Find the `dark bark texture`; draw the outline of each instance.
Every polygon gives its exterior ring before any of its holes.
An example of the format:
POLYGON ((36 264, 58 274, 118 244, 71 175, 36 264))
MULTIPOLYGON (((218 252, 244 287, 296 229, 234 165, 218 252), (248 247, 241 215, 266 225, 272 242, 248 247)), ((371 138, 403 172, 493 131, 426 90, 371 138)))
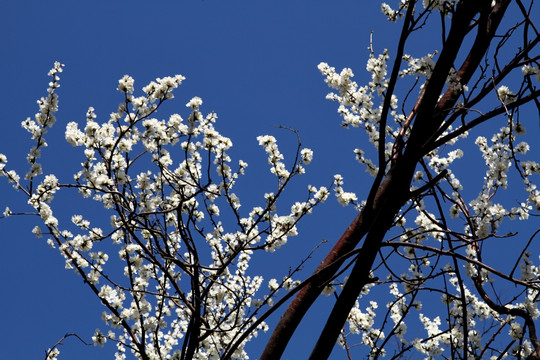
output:
MULTIPOLYGON (((406 126, 411 126, 408 139, 398 138, 395 143, 392 161, 379 164, 379 171, 366 204, 316 270, 310 282, 297 295, 285 311, 273 332, 260 359, 265 360, 279 359, 301 320, 326 285, 339 269, 348 255, 363 241, 348 279, 310 356, 311 360, 328 358, 346 321, 348 315, 363 287, 370 282, 370 273, 384 237, 392 226, 399 211, 411 197, 410 186, 416 168, 425 154, 432 150, 442 128, 448 126, 446 122, 459 94, 451 85, 444 91, 449 73, 455 67, 462 85, 466 85, 478 69, 489 48, 498 26, 509 4, 510 0, 498 0, 494 7, 491 0, 466 0, 457 2, 452 12, 451 25, 444 40, 444 44, 431 75, 427 81, 406 126), (464 53, 464 41, 474 27, 476 32, 472 47, 468 51, 461 66, 455 66, 458 55, 464 53)), ((409 1, 399 47, 402 51, 405 40, 413 31, 415 25, 413 18, 416 1, 409 1)), ((394 70, 389 81, 390 87, 385 95, 389 99, 398 76, 394 70)), ((385 103, 381 123, 385 124, 389 104, 385 103)), ((393 68, 398 68, 402 56, 399 52, 393 68)), ((380 140, 385 141, 384 131, 380 140)), ((404 136, 405 130, 400 135, 404 136)))

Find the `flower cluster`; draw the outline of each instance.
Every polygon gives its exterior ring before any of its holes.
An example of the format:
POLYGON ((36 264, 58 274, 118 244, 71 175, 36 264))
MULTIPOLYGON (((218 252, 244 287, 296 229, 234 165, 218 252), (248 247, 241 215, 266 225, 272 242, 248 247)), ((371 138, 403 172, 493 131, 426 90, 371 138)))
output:
POLYGON ((497 90, 497 95, 501 102, 502 102, 506 104, 513 102, 516 98, 516 94, 513 93, 507 86, 503 85, 504 86, 500 86, 497 90))
POLYGON ((392 9, 392 7, 386 3, 384 1, 381 5, 381 11, 388 21, 396 22, 398 18, 403 16, 403 13, 400 11, 408 6, 406 0, 401 0, 400 3, 400 7, 398 10, 392 9))
POLYGON ((28 131, 37 144, 28 152, 27 160, 30 165, 30 169, 25 176, 25 180, 31 180, 36 176, 42 174, 42 169, 41 164, 37 163, 37 160, 40 156, 41 148, 48 146, 43 137, 46 133, 48 128, 52 127, 56 120, 54 113, 58 110, 58 96, 54 91, 61 86, 59 83, 60 78, 58 74, 62 72, 64 65, 56 61, 52 70, 50 70, 48 75, 52 77, 52 81, 49 84, 48 93, 47 97, 43 97, 37 101, 39 108, 39 112, 35 114, 34 119, 28 118, 21 123, 22 127, 28 131))
MULTIPOLYGON (((360 86, 352 79, 354 75, 350 68, 345 68, 338 74, 334 68, 323 62, 317 66, 329 87, 338 91, 327 94, 326 99, 339 102, 338 112, 343 119, 341 125, 346 128, 353 127, 360 127, 364 129, 370 143, 378 148, 380 132, 379 126, 384 98, 384 93, 388 86, 387 69, 387 63, 389 59, 387 48, 380 54, 376 56, 370 45, 370 55, 365 68, 371 75, 371 80, 367 86, 360 86), (380 103, 376 107, 375 102, 378 97, 380 103)), ((390 114, 394 120, 394 124, 388 123, 385 130, 389 136, 385 148, 385 157, 390 158, 392 147, 391 137, 397 136, 399 128, 404 120, 404 115, 396 113, 398 99, 393 93, 390 99, 390 114)), ((357 160, 367 166, 367 170, 370 174, 374 174, 378 171, 375 163, 370 159, 366 157, 363 150, 356 149, 357 160)))
MULTIPOLYGON (((524 87, 531 86, 529 77, 540 79, 540 73, 534 63, 522 66, 521 71, 525 78, 519 93, 512 92, 507 86, 498 84, 496 89, 487 81, 485 86, 496 98, 500 107, 505 110, 509 121, 490 139, 479 135, 476 141, 486 165, 486 172, 481 187, 474 192, 471 201, 469 184, 458 177, 461 172, 457 160, 464 156, 464 151, 453 146, 469 135, 465 120, 460 124, 453 120, 444 124, 438 139, 445 139, 450 134, 456 135, 445 142, 445 146, 433 149, 425 154, 413 178, 412 192, 423 186, 430 189, 412 199, 395 220, 396 229, 390 231, 392 240, 388 240, 389 252, 381 251, 380 267, 386 267, 390 273, 388 280, 402 284, 405 293, 399 292, 397 283, 392 283, 390 293, 396 300, 388 304, 386 315, 380 326, 376 302, 365 310, 358 301, 348 319, 351 332, 362 333, 362 343, 367 345, 368 356, 376 357, 381 355, 376 341, 384 342, 384 334, 397 337, 403 351, 412 346, 427 358, 444 357, 450 348, 465 351, 471 356, 487 356, 485 340, 482 336, 484 327, 494 323, 507 330, 512 338, 519 341, 510 352, 516 356, 527 357, 533 352, 530 342, 524 339, 526 330, 515 317, 501 315, 466 286, 472 283, 479 288, 495 281, 488 269, 478 265, 483 262, 481 242, 500 235, 501 225, 505 219, 526 219, 535 211, 539 210, 540 192, 533 183, 534 175, 539 173, 540 164, 524 157, 531 151, 527 141, 516 142, 516 137, 525 133, 525 128, 513 106, 506 106, 524 95, 524 87), (407 336, 412 322, 410 314, 412 309, 419 309, 422 292, 432 288, 443 289, 443 306, 448 309, 448 319, 427 313, 419 314, 418 323, 426 330, 422 338, 412 340, 407 336), (525 191, 521 198, 508 200, 502 193, 509 188, 510 180, 524 185, 525 191), (430 286, 427 282, 440 280, 442 285, 430 286), (386 319, 391 319, 394 327, 389 331, 386 319), (511 169, 516 169, 517 176, 512 179, 511 169), (435 204, 435 211, 428 211, 428 206, 435 204), (414 227, 404 227, 411 219, 414 227), (401 265, 406 271, 398 276, 401 265), (436 175, 441 178, 432 186, 436 175)), ((387 70, 388 52, 376 56, 370 46, 371 53, 366 68, 371 75, 371 80, 365 87, 354 82, 353 69, 347 68, 339 71, 325 63, 319 64, 319 69, 332 91, 326 98, 337 102, 343 128, 363 128, 369 141, 379 150, 380 134, 385 133, 384 159, 390 163, 395 138, 406 141, 412 127, 407 121, 415 118, 415 109, 407 116, 397 113, 398 99, 394 94, 390 99, 389 118, 383 133, 380 128, 381 106, 377 106, 377 99, 384 99, 388 83, 387 70)), ((534 319, 538 316, 538 292, 535 280, 538 276, 538 264, 526 252, 519 261, 524 289, 508 308, 522 309, 534 319)), ((415 86, 422 76, 428 81, 434 71, 438 51, 421 56, 403 55, 405 63, 399 72, 399 79, 411 75, 415 86)), ((450 113, 465 110, 464 103, 475 96, 475 88, 470 88, 453 67, 446 76, 447 89, 461 96, 450 113)), ((457 1, 423 1, 426 16, 434 10, 448 16, 454 11, 457 1)), ((335 194, 342 205, 357 204, 356 194, 343 191, 343 177, 336 175, 334 181, 335 194)), ((368 158, 366 149, 355 149, 356 160, 372 175, 378 174, 377 163, 368 158)), ((396 21, 405 7, 402 1, 396 10, 383 2, 381 9, 388 20, 396 21)), ((339 344, 347 348, 346 337, 345 333, 339 344)), ((519 197, 518 191, 511 194, 519 197)))
MULTIPOLYGON (((504 217, 527 219, 532 208, 540 209, 540 192, 536 189, 536 185, 531 182, 530 176, 540 171, 540 166, 534 162, 526 161, 519 163, 520 171, 528 197, 526 201, 508 210, 501 204, 493 203, 493 197, 499 189, 506 189, 508 185, 508 172, 515 156, 513 144, 514 136, 510 126, 501 128, 499 133, 494 135, 491 140, 491 146, 486 138, 481 136, 477 138, 476 142, 485 160, 487 168, 483 189, 477 198, 470 203, 477 216, 475 218, 476 224, 475 228, 477 236, 484 237, 495 231, 500 224, 504 217)), ((528 145, 524 141, 516 147, 520 153, 526 152, 528 145)), ((512 127, 518 127, 515 123, 512 127)))
POLYGON ((358 199, 355 193, 351 192, 345 192, 343 189, 343 178, 341 175, 337 174, 335 175, 334 176, 334 188, 335 194, 339 203, 344 206, 346 206, 350 204, 355 204, 358 199))
POLYGON ((354 306, 348 316, 348 323, 352 334, 362 334, 362 343, 370 348, 370 355, 380 353, 378 354, 384 355, 385 351, 377 346, 377 342, 384 340, 385 336, 381 330, 374 327, 375 318, 376 314, 375 310, 379 307, 376 301, 370 301, 370 306, 365 309, 365 312, 361 311, 358 301, 354 306))
POLYGON ((433 60, 434 56, 437 54, 437 50, 432 54, 428 54, 421 58, 415 58, 410 55, 404 55, 402 60, 407 61, 408 65, 406 69, 401 70, 400 75, 403 76, 408 75, 429 77, 431 74, 435 66, 435 62, 433 60))
POLYGON ((536 80, 540 82, 540 67, 537 66, 525 65, 521 69, 524 76, 534 76, 536 80))
MULTIPOLYGON (((287 185, 294 176, 303 174, 313 158, 313 150, 299 148, 292 168, 287 169, 274 137, 266 135, 257 138, 267 153, 271 171, 278 179, 277 191, 266 193, 262 206, 256 206, 246 213, 241 212, 240 198, 233 191, 238 177, 244 174, 248 164, 241 160, 234 166, 228 152, 233 143, 215 128, 217 114, 202 115, 202 99, 194 96, 186 105, 190 113, 184 118, 176 113, 162 120, 155 116, 162 103, 173 98, 173 91, 185 78, 181 75, 159 78, 144 87, 142 96, 135 96, 134 79, 125 74, 119 81, 118 89, 125 98, 106 121, 100 123, 93 107, 88 108, 85 123, 69 122, 64 135, 69 144, 82 148, 81 170, 74 173, 74 184, 61 184, 55 175, 44 176, 36 186, 22 187, 17 173, 6 169, 7 158, 0 154, 1 173, 28 195, 28 203, 36 210, 47 230, 35 227, 33 231, 38 238, 47 233, 49 246, 58 248, 66 263, 66 268, 74 270, 89 284, 106 308, 102 318, 111 329, 105 333, 98 329, 92 338, 96 345, 102 346, 109 340, 117 344, 117 359, 126 358, 126 348, 131 348, 135 357, 141 358, 138 345, 143 342, 147 358, 181 358, 183 338, 198 331, 208 331, 194 349, 194 359, 216 359, 228 351, 235 359, 246 359, 245 344, 268 326, 263 322, 256 323, 261 308, 272 305, 276 289, 270 286, 270 293, 264 294, 263 277, 251 274, 250 263, 256 251, 273 252, 285 245, 290 237, 298 234, 296 224, 329 196, 328 188, 308 186, 306 200, 293 202, 288 213, 277 212, 277 204, 287 185), (61 219, 53 215, 54 194, 64 188, 76 188, 81 196, 100 202, 111 227, 94 227, 84 215, 72 215, 70 227, 63 228, 61 219), (124 264, 123 273, 117 275, 108 263, 113 247, 124 264), (220 219, 232 217, 233 228, 227 230, 220 219), (257 330, 244 334, 253 325, 257 330)), ((46 97, 39 101, 40 111, 33 120, 22 122, 36 143, 28 157, 31 167, 26 178, 32 185, 43 171, 36 161, 45 142, 44 135, 53 124, 58 101, 55 91, 63 65, 56 63, 50 74, 53 78, 46 97)), ((299 284, 288 275, 277 288, 291 289, 299 284)), ((58 352, 50 351, 49 358, 54 359, 58 352)))
POLYGON ((271 166, 271 172, 276 175, 281 182, 285 181, 290 175, 290 172, 287 170, 285 164, 281 161, 284 159, 283 155, 279 151, 275 137, 268 135, 256 137, 260 145, 264 148, 268 155, 268 162, 271 166))

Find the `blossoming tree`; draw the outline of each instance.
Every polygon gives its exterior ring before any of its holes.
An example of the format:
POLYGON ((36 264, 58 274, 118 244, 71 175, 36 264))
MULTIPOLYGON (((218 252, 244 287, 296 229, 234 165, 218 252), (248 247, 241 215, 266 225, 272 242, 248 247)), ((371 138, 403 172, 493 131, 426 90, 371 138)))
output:
MULTIPOLYGON (((338 102, 343 127, 364 130, 367 147, 355 150, 356 159, 374 177, 368 197, 361 202, 355 193, 345 191, 343 177, 335 175, 332 187, 309 186, 285 213, 279 205, 291 181, 305 173, 314 153, 299 144, 289 167, 273 136, 260 136, 276 186, 265 194, 264 202, 248 210, 241 208, 242 190, 234 186, 248 165, 227 155, 233 142, 215 129, 216 113, 202 114, 202 100, 196 96, 187 102, 188 114, 163 117, 160 105, 173 99, 173 92, 185 78, 180 75, 156 79, 137 93, 130 75, 119 80, 120 104, 107 121, 98 122, 93 107, 88 110, 85 123, 70 122, 65 129, 65 140, 81 150, 81 168, 74 171, 73 180, 64 180, 46 172, 39 161, 58 108, 57 89, 64 64, 54 63, 47 95, 39 100, 39 112, 22 123, 36 144, 27 155, 29 169, 23 177, 9 167, 6 156, 0 155, 0 170, 17 192, 22 192, 43 224, 32 230, 65 258, 66 268, 74 270, 104 306, 104 329, 97 330, 92 338, 95 344, 115 343, 117 359, 219 359, 279 359, 307 311, 322 293, 336 298, 310 359, 327 359, 337 342, 350 358, 355 343, 360 344, 359 353, 371 358, 434 357, 455 358, 539 358, 540 348, 535 322, 539 315, 538 257, 530 253, 539 231, 528 235, 505 231, 506 220, 527 221, 540 209, 540 193, 535 184, 540 165, 530 158, 529 144, 519 138, 538 118, 519 115, 540 108, 538 34, 533 15, 538 10, 533 1, 487 0, 403 0, 394 6, 382 3, 382 12, 390 22, 401 22, 401 36, 395 49, 377 54, 371 45, 367 68, 372 80, 362 87, 354 81, 352 69, 337 70, 324 62, 318 67, 332 91, 326 98, 338 102), (301 279, 296 265, 284 279, 266 278, 249 270, 250 261, 269 252, 282 251, 289 237, 297 236, 297 224, 333 192, 340 204, 355 206, 359 213, 312 275, 301 279), (95 200, 104 208, 102 224, 91 223, 82 209, 67 222, 55 211, 55 193, 75 190, 81 197, 95 200), (483 179, 459 179, 452 163, 465 155, 460 147, 470 141, 476 144, 486 163, 483 179), (425 57, 408 56, 407 45, 421 38, 423 31, 440 31, 441 43, 425 57), (521 245, 518 256, 502 266, 491 259, 490 245, 500 238, 521 245), (261 331, 272 332, 261 354, 247 354, 245 347, 261 331), (265 320, 278 312, 283 316, 271 330, 265 320), (380 288, 388 293, 384 303, 371 295, 380 288), (472 198, 465 189, 465 183, 479 190, 472 198), (469 133, 478 128, 484 134, 472 139, 469 133), (488 139, 486 129, 500 129, 488 139)), ((59 353, 58 343, 47 351, 46 359, 55 359, 59 353)), ((20 214, 26 210, 7 208, 3 217, 20 214)))

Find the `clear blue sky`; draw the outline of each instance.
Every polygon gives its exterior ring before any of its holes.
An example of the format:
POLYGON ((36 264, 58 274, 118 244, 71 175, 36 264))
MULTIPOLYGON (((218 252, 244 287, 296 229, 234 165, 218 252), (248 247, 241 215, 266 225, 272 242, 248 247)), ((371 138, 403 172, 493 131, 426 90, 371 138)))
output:
MULTIPOLYGON (((106 121, 123 97, 116 90, 119 78, 126 74, 133 76, 138 89, 157 77, 181 74, 188 78, 175 93, 177 98, 163 110, 163 117, 175 111, 185 114, 184 104, 193 96, 203 97, 203 113, 215 110, 219 117, 217 128, 235 144, 234 157, 249 162, 248 174, 238 194, 262 198, 268 184, 265 153, 257 146, 256 135, 275 134, 285 154, 296 145, 294 135, 273 125, 285 125, 299 130, 304 145, 315 150, 315 159, 296 189, 304 189, 306 184, 329 185, 333 174, 340 173, 345 176, 345 189, 357 192, 361 198, 369 188, 370 180, 354 159, 353 149, 366 140, 360 132, 340 129, 335 104, 324 99, 328 89, 317 69, 317 63, 324 61, 337 68, 352 67, 360 84, 370 80, 364 70, 371 29, 376 53, 394 46, 401 26, 384 21, 378 1, 339 0, 335 1, 263 1, 245 0, 139 1, 5 0, 0 2, 0 120, 3 126, 0 136, 0 152, 6 154, 12 166, 25 162, 25 154, 31 145, 19 122, 37 112, 36 100, 44 95, 49 79, 46 75, 55 60, 67 65, 61 75, 60 104, 56 125, 48 136, 49 147, 43 151, 45 171, 57 173, 67 179, 70 164, 76 166, 80 160, 79 151, 64 142, 64 127, 70 121, 83 122, 87 108, 93 105, 100 121, 106 121)), ((30 232, 35 220, 29 217, 5 219, 0 222, 0 271, 1 295, 0 359, 41 359, 46 350, 67 332, 76 332, 88 341, 96 327, 104 329, 100 317, 102 309, 94 296, 72 272, 64 270, 63 259, 30 232)), ((354 216, 354 209, 338 206, 332 198, 327 208, 321 209, 300 228, 302 232, 272 261, 283 262, 282 272, 271 276, 281 278, 287 271, 287 262, 294 263, 324 238, 330 241, 314 258, 323 257, 354 216)), ((304 358, 320 328, 310 326, 317 321, 317 310, 308 314, 312 319, 300 331, 285 359, 304 358)), ((112 353, 113 346, 103 349, 85 346, 70 338, 60 349, 63 359, 94 359, 112 353)), ((16 199, 1 178, 0 209, 8 205, 15 211, 27 209, 16 205, 16 199)), ((77 212, 76 203, 63 198, 62 209, 67 214, 77 212)), ((430 42, 426 40, 407 52, 419 55, 430 42)), ((301 276, 307 276, 317 264, 313 260, 301 276)), ((331 299, 322 299, 321 309, 328 308, 331 299)), ((254 349, 252 359, 257 357, 261 350, 254 349)), ((290 193, 291 198, 296 199, 301 195, 290 193)))

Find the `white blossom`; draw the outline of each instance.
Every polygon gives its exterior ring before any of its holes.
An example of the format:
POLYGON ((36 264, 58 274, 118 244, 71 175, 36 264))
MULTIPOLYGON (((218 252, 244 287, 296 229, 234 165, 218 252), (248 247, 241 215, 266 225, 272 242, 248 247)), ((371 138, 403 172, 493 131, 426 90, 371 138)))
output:
POLYGON ((500 100, 505 104, 507 104, 514 101, 516 97, 516 96, 508 87, 503 85, 504 86, 500 86, 497 90, 497 94, 500 100))

